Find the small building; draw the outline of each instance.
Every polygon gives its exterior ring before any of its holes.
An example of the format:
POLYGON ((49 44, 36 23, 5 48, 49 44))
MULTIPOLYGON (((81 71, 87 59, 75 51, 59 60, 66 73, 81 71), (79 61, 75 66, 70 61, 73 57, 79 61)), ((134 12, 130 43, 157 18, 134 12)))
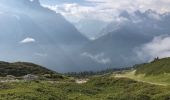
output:
POLYGON ((23 79, 26 81, 31 81, 39 79, 39 77, 35 75, 30 74, 26 74, 28 75, 23 76, 23 79))

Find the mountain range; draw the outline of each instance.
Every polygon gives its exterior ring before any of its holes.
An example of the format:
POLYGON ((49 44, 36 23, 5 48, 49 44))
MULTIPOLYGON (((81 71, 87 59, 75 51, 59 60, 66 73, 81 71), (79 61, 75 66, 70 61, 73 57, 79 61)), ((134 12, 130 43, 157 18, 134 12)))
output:
MULTIPOLYGON (((94 60, 96 56, 102 54, 102 58, 99 59, 107 60, 105 59, 109 60, 99 67, 108 65, 113 67, 117 67, 130 66, 134 64, 148 61, 149 59, 145 59, 145 61, 143 61, 137 56, 136 51, 137 53, 136 48, 137 48, 143 45, 151 42, 155 37, 160 36, 168 35, 170 31, 170 27, 169 29, 170 24, 169 22, 170 18, 170 14, 166 13, 160 14, 156 12, 151 10, 148 10, 144 12, 139 11, 135 11, 135 12, 131 14, 126 11, 123 11, 119 16, 119 22, 114 21, 110 23, 107 27, 102 30, 100 34, 99 33, 95 40, 91 41, 82 49, 82 53, 87 53, 86 57, 92 58, 94 60), (94 57, 89 57, 89 55, 93 56, 94 57)), ((157 57, 156 53, 155 55, 155 59, 157 57)))
MULTIPOLYGON (((152 10, 148 10, 144 12, 138 11, 131 13, 124 11, 119 15, 119 21, 113 21, 99 32, 96 36, 94 40, 89 40, 85 35, 81 33, 75 28, 73 24, 67 21, 62 15, 42 6, 38 0, 11 0, 9 3, 5 0, 1 0, 0 3, 0 46, 1 44, 0 53, 0 59, 4 61, 26 61, 33 62, 38 64, 43 65, 51 69, 61 72, 75 71, 94 70, 99 70, 104 69, 110 67, 117 67, 130 66, 134 64, 142 62, 136 55, 134 49, 153 40, 154 37, 167 34, 170 32, 170 14, 166 13, 160 14, 152 10)), ((88 32, 87 29, 83 30, 88 32)))

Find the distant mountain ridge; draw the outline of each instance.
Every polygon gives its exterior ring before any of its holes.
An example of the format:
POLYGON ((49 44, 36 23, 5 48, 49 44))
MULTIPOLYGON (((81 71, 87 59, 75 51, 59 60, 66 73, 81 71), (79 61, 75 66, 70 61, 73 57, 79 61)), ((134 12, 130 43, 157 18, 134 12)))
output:
MULTIPOLYGON (((154 37, 169 34, 170 30, 169 25, 170 27, 170 14, 168 13, 160 14, 156 12, 151 10, 144 11, 146 12, 137 11, 132 14, 131 14, 126 11, 122 12, 120 15, 120 19, 121 21, 119 23, 115 22, 110 23, 101 33, 101 36, 97 36, 99 37, 93 41, 91 41, 82 49, 82 53, 87 53, 90 55, 97 55, 102 54, 105 56, 102 58, 107 58, 111 60, 107 64, 99 65, 100 67, 105 66, 119 67, 122 66, 132 66, 133 64, 142 63, 143 61, 139 58, 138 58, 135 50, 142 45, 143 45, 152 41, 154 37)), ((149 59, 145 59, 146 62, 149 59)), ((86 58, 88 58, 87 55, 86 58)))
POLYGON ((161 14, 155 11, 149 9, 143 12, 142 12, 138 10, 132 13, 128 13, 127 11, 122 11, 119 16, 119 21, 114 21, 112 22, 104 28, 98 36, 99 37, 105 35, 109 34, 107 33, 112 33, 117 31, 118 30, 122 30, 124 28, 130 28, 134 27, 134 29, 138 30, 138 35, 139 33, 139 32, 143 34, 150 35, 160 35, 161 33, 167 34, 165 33, 169 32, 169 28, 168 25, 170 24, 169 21, 170 17, 170 13, 168 12, 161 14))

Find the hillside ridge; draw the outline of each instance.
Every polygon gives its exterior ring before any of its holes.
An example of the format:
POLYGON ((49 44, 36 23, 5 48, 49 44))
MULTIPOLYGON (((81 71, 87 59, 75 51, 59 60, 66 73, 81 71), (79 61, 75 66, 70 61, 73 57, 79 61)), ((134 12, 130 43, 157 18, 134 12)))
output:
POLYGON ((4 77, 2 76, 12 75, 18 77, 23 76, 29 74, 39 75, 50 74, 57 74, 57 73, 51 70, 36 64, 28 62, 16 62, 12 63, 1 61, 0 62, 0 73, 1 71, 0 76, 4 77))
POLYGON ((170 57, 166 58, 158 59, 160 58, 155 58, 152 62, 138 65, 135 67, 137 67, 136 72, 137 76, 139 74, 145 74, 146 76, 153 75, 158 75, 163 74, 170 73, 170 57))

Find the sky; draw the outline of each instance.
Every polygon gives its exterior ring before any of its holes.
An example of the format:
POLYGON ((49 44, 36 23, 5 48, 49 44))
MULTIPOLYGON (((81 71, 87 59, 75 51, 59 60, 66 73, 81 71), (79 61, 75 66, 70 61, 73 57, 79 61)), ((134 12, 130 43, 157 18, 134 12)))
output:
POLYGON ((104 21, 109 22, 113 20, 118 16, 120 12, 125 10, 129 12, 132 12, 138 10, 144 11, 150 9, 154 10, 160 13, 162 13, 170 11, 170 0, 41 0, 42 5, 47 6, 52 9, 59 13, 60 13, 66 17, 69 21, 74 22, 78 21, 82 19, 96 19, 104 21))
POLYGON ((51 9, 61 14, 69 21, 82 33, 90 39, 95 39, 106 26, 112 22, 120 22, 121 18, 120 16, 119 16, 121 12, 126 11, 131 14, 133 14, 133 12, 139 10, 142 12, 143 12, 149 9, 153 10, 159 13, 163 13, 168 12, 170 11, 170 0, 40 0, 42 5, 51 9))

